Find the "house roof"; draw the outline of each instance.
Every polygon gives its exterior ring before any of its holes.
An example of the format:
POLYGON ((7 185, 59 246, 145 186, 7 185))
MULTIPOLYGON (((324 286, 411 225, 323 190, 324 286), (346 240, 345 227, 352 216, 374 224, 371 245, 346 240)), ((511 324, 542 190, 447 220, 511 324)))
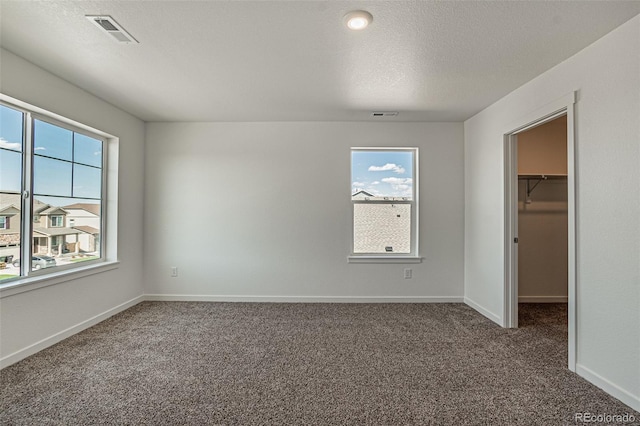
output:
POLYGON ((20 212, 20 208, 12 204, 9 205, 1 206, 0 207, 0 215, 7 216, 7 215, 11 215, 11 216, 19 213, 20 212))
POLYGON ((96 228, 89 226, 75 226, 72 228, 83 232, 89 234, 99 234, 100 232, 100 230, 96 228))
POLYGON ((382 196, 374 196, 365 191, 359 191, 352 195, 352 200, 380 201, 409 201, 412 199, 409 197, 404 197, 382 196))
POLYGON ((371 194, 363 190, 360 190, 358 191, 352 195, 352 197, 363 196, 369 197, 373 197, 373 194, 371 194))
POLYGON ((19 211, 21 207, 21 194, 12 194, 0 193, 0 212, 10 208, 14 208, 19 211))
POLYGON ((66 215, 68 212, 63 209, 64 208, 53 206, 49 206, 43 210, 42 210, 38 213, 41 215, 55 215, 57 214, 62 215, 66 215))
POLYGON ((70 210, 74 210, 79 209, 84 210, 97 216, 100 216, 100 212, 101 208, 99 204, 81 203, 77 203, 65 206, 64 205, 64 209, 68 211, 70 210))
POLYGON ((49 228, 34 227, 33 232, 40 235, 45 236, 57 236, 77 234, 81 232, 72 228, 63 227, 49 228))

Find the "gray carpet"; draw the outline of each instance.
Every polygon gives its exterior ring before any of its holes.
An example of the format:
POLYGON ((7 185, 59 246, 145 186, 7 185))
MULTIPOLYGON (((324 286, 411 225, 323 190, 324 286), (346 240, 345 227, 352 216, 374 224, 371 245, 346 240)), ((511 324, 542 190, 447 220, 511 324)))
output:
POLYGON ((1 425, 28 424, 88 425, 93 424, 203 425, 208 424, 345 424, 518 425, 552 425, 575 424, 575 413, 632 414, 640 425, 639 414, 566 369, 566 305, 521 305, 521 329, 503 330, 463 304, 290 304, 146 302, 132 308, 0 372, 1 425))

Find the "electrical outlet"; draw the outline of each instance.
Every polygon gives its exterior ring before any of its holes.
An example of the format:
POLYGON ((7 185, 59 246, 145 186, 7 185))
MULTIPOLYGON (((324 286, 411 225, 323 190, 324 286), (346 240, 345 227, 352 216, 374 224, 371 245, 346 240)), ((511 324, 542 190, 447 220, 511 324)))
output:
POLYGON ((405 268, 404 271, 404 278, 407 279, 411 279, 412 277, 412 269, 410 268, 405 268))
POLYGON ((171 267, 171 277, 177 277, 178 275, 178 268, 174 266, 175 267, 171 267))

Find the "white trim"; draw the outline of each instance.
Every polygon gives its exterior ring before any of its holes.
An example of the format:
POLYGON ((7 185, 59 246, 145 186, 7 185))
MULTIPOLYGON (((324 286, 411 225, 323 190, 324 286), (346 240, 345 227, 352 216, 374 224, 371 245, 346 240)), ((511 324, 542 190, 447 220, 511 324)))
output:
MULTIPOLYGON (((410 244, 411 251, 404 256, 399 256, 405 259, 413 259, 415 260, 401 262, 395 261, 387 261, 386 258, 397 257, 392 254, 354 254, 354 205, 360 200, 355 200, 350 196, 351 200, 350 205, 351 214, 350 239, 350 254, 348 258, 348 263, 421 263, 422 259, 418 255, 420 250, 419 231, 419 211, 420 207, 419 194, 419 147, 400 147, 350 147, 350 166, 349 193, 352 194, 353 189, 352 185, 353 171, 353 152, 383 151, 412 152, 413 161, 412 189, 413 193, 412 199, 405 202, 411 206, 411 224, 410 235, 411 239, 410 244)), ((390 205, 394 201, 382 202, 390 205)))
POLYGON ((577 228, 577 171, 576 167, 577 161, 576 150, 575 125, 575 114, 574 110, 575 92, 573 93, 573 101, 567 105, 567 192, 568 208, 567 212, 568 220, 568 331, 568 368, 572 371, 576 371, 577 355, 577 287, 578 283, 577 250, 578 233, 577 228))
POLYGON ((504 326, 500 317, 467 297, 464 297, 463 302, 481 314, 497 324, 501 326, 504 326))
POLYGON ((272 296, 250 295, 200 295, 178 294, 145 294, 144 297, 146 301, 186 301, 209 302, 263 302, 286 303, 463 303, 463 297, 434 296, 430 297, 426 296, 381 296, 367 297, 345 296, 272 296))
POLYGON ((518 296, 518 303, 568 303, 568 296, 518 296))
POLYGON ((105 138, 115 138, 115 136, 76 121, 65 117, 48 110, 39 107, 20 100, 16 98, 0 93, 0 100, 13 105, 13 107, 17 107, 25 112, 35 113, 43 117, 56 120, 62 124, 63 124, 77 128, 85 132, 89 132, 105 138))
POLYGON ((502 134, 516 134, 545 123, 562 115, 562 111, 566 109, 569 105, 573 105, 576 101, 576 92, 571 92, 558 99, 522 117, 505 128, 502 134))
POLYGON ((0 359, 0 368, 4 368, 30 356, 59 342, 101 322, 116 314, 121 312, 143 301, 144 301, 144 296, 139 296, 121 304, 104 312, 50 336, 0 359))
POLYGON ((28 277, 21 279, 4 283, 0 287, 0 299, 26 292, 84 277, 116 269, 119 267, 119 261, 92 263, 91 265, 81 266, 75 268, 33 277, 28 277))
POLYGON ((505 217, 504 278, 503 301, 503 309, 504 327, 517 327, 517 264, 517 246, 513 239, 517 236, 517 212, 515 208, 517 191, 514 187, 517 183, 517 174, 514 170, 517 152, 514 148, 515 135, 524 130, 538 126, 565 114, 567 118, 567 193, 568 215, 568 369, 576 372, 577 346, 577 318, 576 299, 577 277, 576 242, 578 237, 576 230, 576 172, 575 137, 574 128, 575 124, 574 105, 576 101, 576 92, 570 92, 562 97, 528 114, 505 129, 503 133, 504 145, 505 217))
POLYGON ((505 185, 505 226, 506 230, 504 235, 505 253, 505 279, 503 313, 503 327, 518 328, 518 263, 518 254, 517 243, 514 242, 514 238, 518 236, 518 209, 517 205, 518 193, 517 137, 513 134, 504 135, 505 165, 504 173, 505 185))
POLYGON ((119 138, 112 135, 15 98, 0 93, 0 103, 25 114, 23 122, 23 179, 27 179, 30 187, 23 188, 21 211, 21 234, 20 259, 30 259, 32 254, 32 238, 33 160, 34 156, 33 145, 33 137, 34 120, 38 120, 87 136, 101 140, 103 144, 103 162, 101 168, 102 179, 101 196, 100 259, 87 261, 87 265, 72 264, 57 266, 53 272, 47 269, 32 272, 30 261, 20 262, 20 278, 3 280, 0 284, 0 298, 2 298, 66 281, 117 268, 118 262, 117 228, 118 218, 118 177, 119 155, 119 138))
POLYGON ((576 364, 575 372, 580 376, 584 378, 591 383, 635 410, 640 412, 640 396, 634 395, 630 392, 620 387, 603 377, 581 364, 576 364))
POLYGON ((422 257, 406 256, 360 256, 354 255, 352 256, 348 256, 348 263, 385 263, 400 264, 417 263, 421 263, 423 259, 422 257))

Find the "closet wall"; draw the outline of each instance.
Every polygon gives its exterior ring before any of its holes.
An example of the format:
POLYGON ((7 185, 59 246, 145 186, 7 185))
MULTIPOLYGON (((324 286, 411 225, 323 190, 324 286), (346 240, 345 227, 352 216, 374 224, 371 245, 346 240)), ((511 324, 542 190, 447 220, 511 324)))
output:
POLYGON ((567 300, 568 291, 567 280, 568 245, 567 202, 567 151, 566 147, 567 133, 567 124, 566 115, 547 123, 529 130, 518 135, 518 171, 519 179, 518 224, 519 228, 518 261, 518 293, 520 302, 563 302, 567 300))

